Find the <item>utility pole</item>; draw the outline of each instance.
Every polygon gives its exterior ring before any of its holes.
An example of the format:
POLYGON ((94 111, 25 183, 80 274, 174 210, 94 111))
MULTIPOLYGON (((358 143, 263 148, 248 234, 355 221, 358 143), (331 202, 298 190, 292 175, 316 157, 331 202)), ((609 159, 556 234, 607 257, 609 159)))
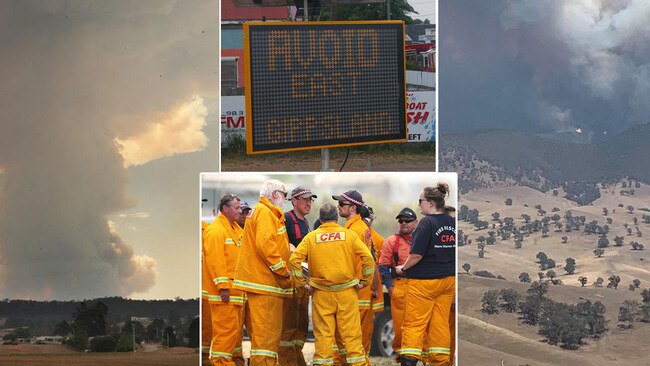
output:
POLYGON ((135 326, 133 322, 132 323, 132 327, 133 343, 133 353, 135 353, 135 326))

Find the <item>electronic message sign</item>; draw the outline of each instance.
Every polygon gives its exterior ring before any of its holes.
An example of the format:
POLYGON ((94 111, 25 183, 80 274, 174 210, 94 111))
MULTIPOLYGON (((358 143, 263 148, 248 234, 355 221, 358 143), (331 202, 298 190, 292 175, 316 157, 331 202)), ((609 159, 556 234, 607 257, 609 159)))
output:
POLYGON ((244 24, 247 153, 259 153, 401 141, 407 141, 405 97, 404 25, 402 21, 377 21, 371 22, 252 22, 244 24))

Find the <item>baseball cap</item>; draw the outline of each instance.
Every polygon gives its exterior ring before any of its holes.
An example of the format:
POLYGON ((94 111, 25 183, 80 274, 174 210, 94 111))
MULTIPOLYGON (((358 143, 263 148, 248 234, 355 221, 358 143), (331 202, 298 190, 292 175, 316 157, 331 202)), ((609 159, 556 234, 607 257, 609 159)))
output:
POLYGON ((313 194, 311 190, 310 189, 303 186, 299 186, 295 188, 291 191, 290 199, 297 198, 306 198, 310 197, 313 198, 317 198, 317 196, 313 194))
POLYGON ((417 219, 417 216, 415 212, 411 209, 407 207, 403 208, 395 218, 395 219, 399 219, 399 217, 406 217, 414 219, 414 220, 417 219))
POLYGON ((358 206, 362 206, 364 203, 361 194, 355 190, 349 190, 339 195, 332 195, 332 199, 339 201, 348 201, 358 206))
POLYGON ((242 201, 241 204, 241 210, 243 211, 252 209, 251 208, 250 206, 246 201, 242 201))

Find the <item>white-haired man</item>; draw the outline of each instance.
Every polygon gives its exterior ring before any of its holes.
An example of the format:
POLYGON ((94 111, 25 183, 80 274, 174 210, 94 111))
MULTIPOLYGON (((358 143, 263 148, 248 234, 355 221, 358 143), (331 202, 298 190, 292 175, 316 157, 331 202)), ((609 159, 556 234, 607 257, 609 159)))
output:
POLYGON ((277 365, 278 350, 283 327, 283 298, 291 297, 294 292, 288 266, 290 251, 282 209, 287 199, 286 185, 278 180, 272 179, 264 182, 260 192, 260 201, 248 214, 243 233, 242 246, 235 273, 234 287, 245 291, 250 311, 251 329, 251 351, 250 366, 266 365, 271 366, 277 365))

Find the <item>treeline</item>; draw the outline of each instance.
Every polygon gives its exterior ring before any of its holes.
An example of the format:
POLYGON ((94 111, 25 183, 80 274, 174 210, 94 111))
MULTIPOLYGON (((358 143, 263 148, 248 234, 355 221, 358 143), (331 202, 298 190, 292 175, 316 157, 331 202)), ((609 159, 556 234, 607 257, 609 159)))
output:
MULTIPOLYGON (((55 326, 62 321, 71 322, 79 305, 80 301, 48 301, 14 300, 5 299, 0 302, 0 328, 8 328, 29 327, 33 335, 53 335, 55 326)), ((198 299, 150 300, 135 300, 118 297, 108 297, 83 301, 89 307, 94 307, 99 301, 111 310, 106 314, 106 322, 110 324, 127 321, 132 317, 142 317, 168 319, 172 320, 179 319, 192 319, 199 314, 199 304, 198 299)))

